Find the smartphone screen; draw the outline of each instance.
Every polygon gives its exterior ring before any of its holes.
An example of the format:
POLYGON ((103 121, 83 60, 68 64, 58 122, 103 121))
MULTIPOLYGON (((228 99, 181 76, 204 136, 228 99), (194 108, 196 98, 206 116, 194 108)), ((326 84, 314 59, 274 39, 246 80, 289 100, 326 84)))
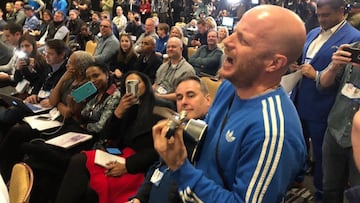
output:
POLYGON ((83 101, 97 92, 97 90, 94 84, 90 81, 87 82, 71 92, 71 95, 76 102, 79 103, 83 101))

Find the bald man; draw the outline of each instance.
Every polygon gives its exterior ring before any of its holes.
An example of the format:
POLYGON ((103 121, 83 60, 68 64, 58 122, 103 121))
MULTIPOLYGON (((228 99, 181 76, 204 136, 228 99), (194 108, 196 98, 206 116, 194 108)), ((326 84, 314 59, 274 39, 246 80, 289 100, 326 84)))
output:
POLYGON ((168 41, 166 47, 166 52, 168 55, 168 61, 163 63, 159 68, 156 73, 156 79, 153 85, 154 90, 157 97, 173 101, 176 101, 176 96, 175 91, 176 85, 179 81, 183 77, 191 75, 195 75, 195 71, 193 67, 182 57, 183 44, 180 38, 175 37, 171 37, 168 41))
POLYGON ((243 15, 232 35, 225 39, 225 60, 220 72, 221 76, 225 78, 217 93, 216 97, 206 119, 208 126, 207 133, 194 167, 187 159, 187 153, 184 145, 182 128, 177 129, 170 139, 165 138, 168 129, 166 121, 160 122, 153 127, 154 146, 169 168, 179 187, 180 195, 184 201, 193 201, 210 203, 221 202, 281 202, 290 184, 303 169, 306 158, 306 149, 298 116, 294 107, 284 90, 280 85, 281 76, 285 73, 288 65, 296 60, 301 53, 306 37, 305 28, 300 18, 290 11, 281 7, 268 5, 254 7, 243 15))

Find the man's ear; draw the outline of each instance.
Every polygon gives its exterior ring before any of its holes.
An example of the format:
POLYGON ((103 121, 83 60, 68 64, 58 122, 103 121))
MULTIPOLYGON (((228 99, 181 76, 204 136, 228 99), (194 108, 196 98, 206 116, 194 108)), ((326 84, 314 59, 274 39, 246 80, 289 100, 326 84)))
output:
POLYGON ((273 58, 267 66, 267 68, 265 70, 268 72, 273 72, 283 68, 284 67, 285 67, 288 61, 286 56, 279 54, 277 54, 273 56, 273 58))

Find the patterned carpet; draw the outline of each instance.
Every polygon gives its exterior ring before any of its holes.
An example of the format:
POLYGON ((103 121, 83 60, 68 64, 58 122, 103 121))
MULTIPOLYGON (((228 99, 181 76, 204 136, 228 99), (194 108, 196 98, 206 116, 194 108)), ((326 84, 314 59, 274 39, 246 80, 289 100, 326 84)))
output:
POLYGON ((288 191, 285 202, 288 203, 311 203, 315 202, 311 191, 307 188, 293 188, 288 191))
POLYGON ((313 179, 311 175, 306 175, 302 187, 295 187, 290 189, 287 193, 285 201, 287 203, 315 203, 315 200, 313 195, 315 191, 315 189, 313 185, 313 179))

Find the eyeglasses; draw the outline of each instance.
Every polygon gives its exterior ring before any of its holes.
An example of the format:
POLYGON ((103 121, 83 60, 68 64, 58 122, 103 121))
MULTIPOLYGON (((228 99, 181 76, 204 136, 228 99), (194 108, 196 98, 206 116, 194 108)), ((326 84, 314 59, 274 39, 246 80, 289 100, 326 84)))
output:
POLYGON ((110 26, 104 25, 100 25, 100 27, 107 28, 111 27, 110 26))
POLYGON ((107 19, 109 17, 107 16, 100 16, 103 18, 107 19))

